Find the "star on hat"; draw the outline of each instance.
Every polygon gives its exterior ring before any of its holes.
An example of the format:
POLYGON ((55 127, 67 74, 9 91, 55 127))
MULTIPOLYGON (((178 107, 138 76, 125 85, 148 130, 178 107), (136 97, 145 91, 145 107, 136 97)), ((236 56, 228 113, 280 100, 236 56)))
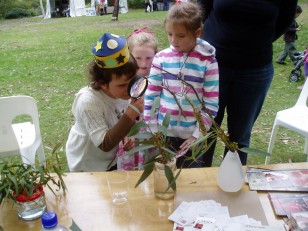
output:
POLYGON ((99 67, 104 69, 111 68, 116 68, 122 66, 128 62, 130 55, 128 48, 128 46, 125 38, 120 36, 108 33, 105 33, 97 42, 95 46, 92 47, 92 53, 94 54, 96 63, 99 67))

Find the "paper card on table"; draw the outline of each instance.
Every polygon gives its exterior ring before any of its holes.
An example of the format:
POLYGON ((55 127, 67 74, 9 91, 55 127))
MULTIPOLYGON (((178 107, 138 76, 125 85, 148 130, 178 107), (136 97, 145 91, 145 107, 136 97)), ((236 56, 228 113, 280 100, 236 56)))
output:
POLYGON ((174 222, 173 229, 173 231, 192 231, 192 226, 183 226, 179 224, 174 222))
POLYGON ((305 212, 301 212, 291 213, 290 216, 290 222, 292 222, 287 224, 293 224, 291 225, 297 229, 294 230, 301 230, 305 231, 308 230, 308 213, 307 211, 305 212))
POLYGON ((258 226, 262 226, 262 223, 261 222, 256 220, 252 218, 249 218, 249 224, 252 225, 258 226))
POLYGON ((229 222, 232 223, 248 224, 249 224, 249 217, 246 215, 241 215, 239 216, 235 216, 230 218, 229 222))
POLYGON ((197 215, 196 213, 195 215, 195 211, 198 211, 197 204, 198 203, 194 203, 182 202, 180 206, 168 217, 168 219, 173 221, 181 225, 181 226, 185 226, 191 224, 193 224, 192 223, 197 215))
POLYGON ((168 218, 168 219, 173 221, 184 226, 184 225, 188 223, 187 222, 186 218, 183 217, 183 213, 187 210, 188 210, 191 205, 192 204, 184 201, 177 207, 177 208, 168 218), (179 222, 180 221, 182 222, 179 222))
POLYGON ((248 225, 244 225, 240 231, 284 231, 284 228, 283 227, 279 227, 265 226, 260 226, 248 225))
POLYGON ((279 216, 286 216, 291 213, 294 212, 299 212, 308 211, 308 193, 297 193, 291 192, 293 193, 271 192, 273 193, 268 193, 268 197, 274 210, 276 215, 279 216))
POLYGON ((209 200, 213 200, 225 206, 228 206, 229 212, 231 217, 246 214, 250 217, 262 222, 262 225, 266 225, 268 224, 258 195, 256 191, 242 191, 235 193, 228 193, 220 191, 219 192, 209 191, 204 192, 191 192, 187 193, 179 192, 177 193, 175 198, 174 207, 177 208, 182 201, 190 202, 194 201, 209 200))
POLYGON ((228 213, 228 208, 225 206, 224 206, 220 208, 212 208, 205 210, 207 211, 202 211, 198 212, 198 215, 203 217, 212 218, 218 221, 222 222, 230 219, 229 212, 228 213))
POLYGON ((238 223, 234 223, 230 222, 232 223, 220 224, 216 224, 216 227, 215 231, 219 230, 228 231, 241 231, 242 227, 242 224, 238 223))
POLYGON ((308 169, 283 170, 275 170, 265 169, 262 171, 255 171, 253 167, 247 167, 246 172, 247 177, 249 184, 250 190, 256 190, 263 191, 261 190, 270 191, 299 191, 308 192, 308 169))
POLYGON ((192 226, 192 231, 214 231, 215 229, 215 224, 214 226, 215 220, 216 219, 211 218, 201 217, 197 217, 194 222, 192 226))
POLYGON ((229 214, 228 209, 226 206, 222 206, 218 203, 209 202, 203 201, 199 201, 201 202, 190 202, 189 204, 186 202, 182 202, 180 206, 169 216, 169 219, 183 226, 191 225, 196 218, 196 217, 200 216, 209 218, 213 218, 222 221, 229 219, 229 214))

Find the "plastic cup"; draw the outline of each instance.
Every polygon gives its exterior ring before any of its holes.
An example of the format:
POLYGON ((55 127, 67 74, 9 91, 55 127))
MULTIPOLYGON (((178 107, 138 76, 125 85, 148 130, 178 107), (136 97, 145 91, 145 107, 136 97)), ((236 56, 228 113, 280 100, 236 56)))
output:
POLYGON ((127 202, 128 200, 128 183, 129 175, 127 171, 115 170, 117 171, 108 172, 107 177, 107 181, 110 193, 112 198, 112 202, 115 204, 122 204, 127 202))

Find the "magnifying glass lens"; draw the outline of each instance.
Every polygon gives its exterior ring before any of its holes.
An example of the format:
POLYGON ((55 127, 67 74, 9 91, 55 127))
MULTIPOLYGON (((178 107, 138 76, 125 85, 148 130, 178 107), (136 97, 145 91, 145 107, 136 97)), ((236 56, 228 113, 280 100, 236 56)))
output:
POLYGON ((147 78, 143 76, 137 75, 131 81, 128 87, 128 94, 129 94, 131 98, 137 99, 141 97, 144 94, 148 84, 148 82, 147 78))

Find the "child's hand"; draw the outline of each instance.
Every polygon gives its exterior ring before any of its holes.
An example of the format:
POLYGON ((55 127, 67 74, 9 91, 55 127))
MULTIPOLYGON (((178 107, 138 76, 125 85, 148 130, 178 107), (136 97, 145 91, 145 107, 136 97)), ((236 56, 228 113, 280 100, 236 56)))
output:
POLYGON ((123 141, 122 141, 124 146, 123 149, 124 151, 128 151, 135 147, 135 140, 136 139, 132 138, 125 137, 123 141))
POLYGON ((128 107, 125 113, 126 115, 134 121, 143 111, 144 107, 144 97, 142 96, 141 98, 137 99, 131 99, 131 103, 130 101, 131 106, 128 107))
POLYGON ((190 137, 183 142, 180 147, 180 150, 177 151, 178 157, 185 155, 186 153, 190 148, 189 146, 194 142, 195 142, 196 138, 192 136, 190 137))
POLYGON ((131 99, 131 102, 129 102, 133 105, 139 110, 140 114, 143 112, 144 108, 144 96, 140 97, 142 98, 136 99, 131 99))

